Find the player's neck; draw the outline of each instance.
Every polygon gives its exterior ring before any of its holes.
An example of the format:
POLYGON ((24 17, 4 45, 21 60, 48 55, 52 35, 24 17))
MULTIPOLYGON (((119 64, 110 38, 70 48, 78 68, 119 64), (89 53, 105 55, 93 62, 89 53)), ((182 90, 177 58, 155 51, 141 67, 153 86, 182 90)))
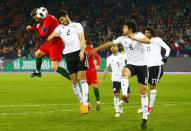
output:
POLYGON ((113 53, 114 56, 116 56, 120 53, 118 52, 113 53))

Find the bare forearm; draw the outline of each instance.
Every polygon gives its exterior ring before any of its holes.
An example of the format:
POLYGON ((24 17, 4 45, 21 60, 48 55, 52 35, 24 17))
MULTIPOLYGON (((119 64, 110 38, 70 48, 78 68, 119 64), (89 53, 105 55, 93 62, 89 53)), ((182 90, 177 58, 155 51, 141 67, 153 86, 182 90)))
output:
POLYGON ((86 44, 85 39, 80 41, 81 47, 81 51, 85 52, 86 44))
POLYGON ((98 46, 99 47, 95 48, 95 52, 96 51, 107 48, 115 44, 114 43, 112 40, 111 42, 103 43, 105 44, 98 46))
POLYGON ((110 69, 105 69, 103 74, 101 78, 101 81, 103 81, 105 77, 106 77, 109 70, 110 69))

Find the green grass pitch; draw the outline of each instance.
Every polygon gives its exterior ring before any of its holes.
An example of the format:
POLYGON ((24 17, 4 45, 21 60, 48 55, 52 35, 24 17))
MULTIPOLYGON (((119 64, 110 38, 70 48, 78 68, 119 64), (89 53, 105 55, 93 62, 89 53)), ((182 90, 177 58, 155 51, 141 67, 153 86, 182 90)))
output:
MULTIPOLYGON (((127 104, 124 104, 124 113, 118 118, 114 117, 113 97, 112 84, 110 78, 110 73, 104 81, 103 85, 100 89, 101 101, 101 111, 99 112, 95 110, 95 99, 92 87, 89 88, 90 94, 90 102, 93 107, 91 111, 87 114, 80 114, 80 105, 77 98, 74 93, 70 82, 58 74, 54 73, 43 73, 43 78, 32 78, 28 77, 29 73, 0 73, 0 131, 74 131, 94 131, 92 130, 101 131, 139 131, 142 119, 142 115, 138 114, 137 111, 140 106, 140 95, 136 77, 130 78, 131 90, 132 88, 131 102, 127 104)), ((158 86, 157 95, 154 107, 154 111, 148 117, 148 124, 147 131, 187 131, 191 130, 191 75, 164 74, 158 86)), ((98 74, 98 81, 101 75, 102 74, 98 74)))

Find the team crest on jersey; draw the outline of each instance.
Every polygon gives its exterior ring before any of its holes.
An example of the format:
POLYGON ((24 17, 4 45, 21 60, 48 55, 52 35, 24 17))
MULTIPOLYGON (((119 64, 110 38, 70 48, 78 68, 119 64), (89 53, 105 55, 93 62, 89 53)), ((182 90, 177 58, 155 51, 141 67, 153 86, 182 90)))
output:
POLYGON ((120 61, 124 60, 123 59, 123 57, 119 58, 120 61))

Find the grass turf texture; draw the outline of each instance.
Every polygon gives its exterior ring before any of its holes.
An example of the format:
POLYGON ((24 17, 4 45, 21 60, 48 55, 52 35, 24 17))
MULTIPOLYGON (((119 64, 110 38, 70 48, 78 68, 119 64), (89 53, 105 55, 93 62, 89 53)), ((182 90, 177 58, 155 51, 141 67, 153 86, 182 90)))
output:
MULTIPOLYGON (((91 111, 87 114, 80 114, 80 105, 77 98, 74 93, 69 80, 65 79, 58 74, 54 73, 43 73, 43 78, 30 78, 27 73, 0 73, 0 131, 8 130, 21 131, 77 131, 86 130, 123 131, 129 130, 130 131, 137 131, 141 130, 140 126, 142 119, 142 114, 138 114, 137 111, 140 106, 140 95, 136 77, 130 78, 130 82, 132 91, 131 102, 127 104, 124 104, 124 113, 118 118, 114 117, 113 97, 112 84, 110 78, 110 74, 106 77, 100 90, 101 100, 101 111, 99 112, 95 110, 96 106, 96 102, 92 87, 90 89, 90 102, 93 107, 91 111)), ((147 131, 186 131, 191 130, 191 94, 190 96, 191 88, 191 75, 166 74, 162 78, 158 87, 156 100, 154 106, 154 110, 148 118, 148 124, 147 131)), ((98 81, 101 75, 102 74, 98 74, 98 81)))

